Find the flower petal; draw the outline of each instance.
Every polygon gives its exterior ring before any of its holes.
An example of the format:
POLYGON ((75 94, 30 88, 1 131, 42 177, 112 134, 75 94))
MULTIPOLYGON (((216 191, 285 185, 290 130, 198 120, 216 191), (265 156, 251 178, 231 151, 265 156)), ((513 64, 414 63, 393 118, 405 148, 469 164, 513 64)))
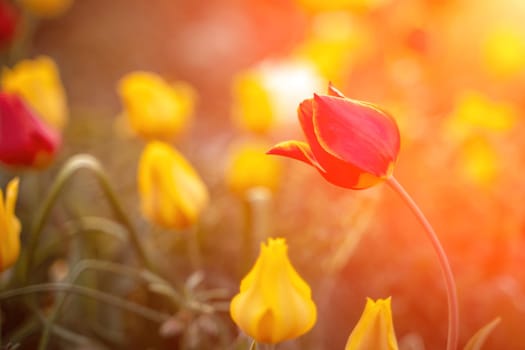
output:
MULTIPOLYGON (((378 177, 384 177, 388 175, 399 151, 400 140, 399 131, 395 122, 388 114, 371 104, 339 97, 314 95, 313 108, 313 126, 318 141, 325 151, 339 159, 378 177)), ((317 155, 314 149, 313 153, 317 155)))
POLYGON ((304 142, 291 140, 278 143, 271 148, 266 153, 270 155, 279 155, 287 157, 301 161, 306 163, 316 168, 322 172, 326 172, 322 166, 318 162, 314 156, 308 144, 304 142))

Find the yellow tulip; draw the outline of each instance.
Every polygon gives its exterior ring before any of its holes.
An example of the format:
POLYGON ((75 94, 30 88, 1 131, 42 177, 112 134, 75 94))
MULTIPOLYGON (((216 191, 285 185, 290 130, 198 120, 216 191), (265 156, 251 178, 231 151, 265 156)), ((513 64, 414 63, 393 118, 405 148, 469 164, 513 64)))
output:
POLYGON ((41 56, 33 60, 23 60, 16 64, 12 69, 4 68, 1 83, 3 91, 14 93, 20 95, 39 116, 43 120, 50 126, 58 130, 62 129, 67 122, 68 111, 65 93, 59 75, 58 69, 55 63, 51 58, 45 56, 41 56))
POLYGON ((281 173, 281 165, 278 159, 265 155, 268 147, 264 145, 255 143, 243 144, 233 148, 229 165, 226 174, 226 180, 229 187, 232 191, 243 196, 249 190, 256 187, 263 187, 275 192, 277 188, 281 173))
POLYGON ((153 141, 146 146, 140 158, 138 173, 138 186, 143 214, 146 218, 164 228, 183 229, 189 228, 196 221, 203 210, 207 206, 209 199, 207 188, 196 172, 183 156, 169 145, 159 141, 153 141))
POLYGON ((241 282, 240 291, 231 301, 230 310, 230 315, 239 328, 258 342, 273 344, 298 337, 310 330, 315 323, 317 314, 316 307, 311 297, 311 291, 309 286, 298 274, 289 261, 285 239, 269 239, 267 244, 262 243, 260 254, 254 266, 241 282))
POLYGON ((180 82, 170 85, 159 76, 153 73, 139 71, 127 74, 119 82, 118 89, 124 108, 124 112, 131 127, 136 134, 148 139, 172 139, 183 131, 188 124, 193 113, 195 100, 195 90, 186 83, 180 82))
POLYGON ((20 0, 21 5, 28 11, 32 14, 37 17, 44 18, 51 18, 59 16, 66 12, 69 9, 73 2, 73 0, 20 0))
POLYGON ((397 350, 398 347, 392 319, 391 302, 391 298, 381 299, 374 301, 368 298, 365 308, 361 317, 348 339, 345 350, 397 350))
POLYGON ((275 116, 273 111, 269 94, 266 90, 259 75, 256 72, 248 71, 239 74, 234 80, 233 87, 233 94, 235 98, 233 115, 234 121, 240 128, 252 131, 258 133, 263 133, 270 129, 273 125, 275 116))
POLYGON ((9 182, 6 189, 5 202, 4 204, 3 191, 0 188, 0 272, 5 270, 14 264, 18 258, 20 251, 20 237, 21 226, 19 221, 14 212, 18 193, 19 179, 15 178, 9 182))

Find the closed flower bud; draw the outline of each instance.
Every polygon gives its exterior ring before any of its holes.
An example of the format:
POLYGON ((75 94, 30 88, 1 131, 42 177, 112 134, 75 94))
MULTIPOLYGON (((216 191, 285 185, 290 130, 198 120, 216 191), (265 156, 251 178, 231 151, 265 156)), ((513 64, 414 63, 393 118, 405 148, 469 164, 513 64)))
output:
POLYGON ((261 244, 260 254, 254 266, 241 282, 240 291, 231 301, 230 310, 230 315, 239 328, 258 342, 274 344, 301 336, 312 328, 316 320, 316 307, 311 298, 311 291, 309 286, 298 274, 290 262, 287 253, 287 246, 284 239, 270 239, 267 244, 261 244))
POLYGON ((185 130, 190 121, 194 108, 195 92, 193 88, 184 82, 180 82, 170 85, 159 76, 148 72, 134 72, 126 75, 120 80, 118 89, 124 108, 124 114, 132 130, 138 135, 147 139, 159 139, 166 140, 173 139, 185 130))
POLYGON ((10 166, 17 167, 32 167, 39 168, 48 165, 55 155, 61 143, 61 138, 59 134, 41 121, 38 117, 22 100, 19 96, 3 92, 0 92, 0 163, 10 166))
POLYGON ((33 60, 24 60, 19 62, 11 69, 5 68, 2 75, 1 85, 4 91, 18 94, 39 116, 43 120, 50 126, 60 131, 66 124, 68 117, 68 110, 65 93, 60 78, 57 66, 51 58, 45 56, 41 56, 33 60))
POLYGON ((278 159, 274 159, 267 157, 264 153, 267 147, 261 144, 253 143, 238 145, 232 149, 230 157, 230 162, 227 169, 226 176, 227 183, 230 189, 237 194, 243 196, 251 189, 258 187, 263 187, 275 192, 279 183, 281 172, 281 167, 278 159))
POLYGON ((302 161, 316 168, 326 180, 335 185, 352 189, 362 189, 370 187, 388 178, 392 174, 394 165, 399 151, 400 143, 399 131, 396 123, 390 115, 370 103, 352 100, 345 97, 330 84, 328 95, 320 95, 314 94, 314 98, 303 101, 298 108, 299 120, 306 138, 307 142, 295 141, 288 141, 282 142, 270 149, 269 154, 281 155, 302 161))
POLYGON ((375 301, 368 299, 365 308, 361 317, 348 339, 345 350, 397 350, 398 347, 392 319, 391 302, 391 298, 379 299, 375 301))
POLYGON ((139 165, 138 174, 138 187, 143 215, 148 219, 158 225, 165 228, 182 229, 188 228, 197 221, 201 213, 207 205, 209 200, 208 190, 198 174, 181 154, 167 144, 157 141, 148 143, 142 154, 139 165))
POLYGON ((8 183, 5 194, 5 202, 2 190, 0 188, 0 272, 4 271, 16 262, 20 253, 20 237, 21 225, 19 220, 15 215, 15 207, 18 194, 18 189, 19 181, 17 177, 8 183))

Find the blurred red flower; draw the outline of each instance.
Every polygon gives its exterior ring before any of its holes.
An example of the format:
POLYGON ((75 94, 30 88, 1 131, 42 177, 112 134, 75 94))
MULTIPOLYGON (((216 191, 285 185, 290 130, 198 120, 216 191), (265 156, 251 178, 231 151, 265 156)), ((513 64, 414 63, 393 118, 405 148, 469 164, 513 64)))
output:
POLYGON ((1 49, 10 44, 15 36, 17 26, 19 17, 18 11, 16 9, 9 1, 5 0, 0 0, 0 49, 1 49))
POLYGON ((400 143, 399 131, 396 123, 391 116, 371 103, 358 101, 347 98, 330 84, 327 95, 320 95, 314 94, 313 98, 305 100, 300 104, 298 111, 299 120, 308 142, 292 141, 281 142, 270 149, 267 153, 285 156, 302 161, 315 167, 327 181, 335 185, 352 189, 362 189, 370 187, 390 176, 399 151, 400 143))
POLYGON ((10 93, 0 92, 0 162, 6 165, 18 167, 34 167, 38 168, 46 166, 53 158, 61 142, 61 136, 55 131, 44 124, 36 115, 22 100, 19 96, 10 93))

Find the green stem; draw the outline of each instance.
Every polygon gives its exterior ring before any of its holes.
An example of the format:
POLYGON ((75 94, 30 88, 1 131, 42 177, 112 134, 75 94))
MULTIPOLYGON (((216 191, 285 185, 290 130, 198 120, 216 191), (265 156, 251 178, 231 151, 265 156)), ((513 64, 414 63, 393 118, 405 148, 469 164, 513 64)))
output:
POLYGON ((171 316, 154 310, 136 303, 131 302, 97 290, 81 286, 68 284, 69 283, 43 283, 6 291, 0 293, 0 300, 4 300, 16 297, 38 293, 53 292, 66 292, 93 298, 101 302, 139 315, 148 320, 159 323, 163 323, 169 319, 171 316))
POLYGON ((260 242, 264 241, 269 236, 270 228, 269 211, 272 198, 271 191, 264 187, 254 187, 246 192, 243 199, 245 220, 245 226, 242 238, 242 262, 240 265, 241 269, 240 274, 245 275, 254 261, 260 242))
MULTIPOLYGON (((73 285, 83 272, 90 269, 113 273, 147 281, 151 284, 160 284, 169 289, 172 296, 176 296, 173 300, 177 302, 183 299, 178 293, 170 287, 168 282, 154 274, 143 270, 138 270, 120 264, 104 261, 87 259, 79 262, 71 273, 68 279, 68 283, 73 285)), ((50 332, 53 327, 56 320, 65 301, 66 295, 62 295, 55 304, 46 323, 44 330, 41 337, 38 349, 42 350, 47 348, 50 332)))
POLYGON ((38 26, 38 20, 27 11, 22 11, 20 31, 17 38, 15 42, 13 42, 7 54, 7 62, 9 66, 14 64, 23 58, 28 57, 33 43, 34 35, 38 26))
POLYGON ((445 283, 448 303, 448 324, 449 322, 447 345, 447 350, 456 350, 458 345, 459 312, 458 307, 458 300, 455 280, 446 254, 433 228, 419 207, 398 181, 392 176, 385 181, 402 199, 411 210, 423 227, 437 255, 442 271, 445 283))
POLYGON ((22 281, 27 283, 29 271, 32 267, 36 249, 39 243, 41 234, 47 219, 52 208, 59 195, 67 182, 77 170, 84 168, 91 170, 95 175, 105 194, 117 218, 127 229, 129 240, 143 265, 152 271, 152 265, 141 245, 139 239, 138 234, 131 222, 125 213, 115 193, 110 184, 107 176, 98 160, 90 155, 81 154, 70 158, 60 171, 50 189, 45 199, 37 213, 31 229, 27 250, 27 255, 22 272, 22 281))

